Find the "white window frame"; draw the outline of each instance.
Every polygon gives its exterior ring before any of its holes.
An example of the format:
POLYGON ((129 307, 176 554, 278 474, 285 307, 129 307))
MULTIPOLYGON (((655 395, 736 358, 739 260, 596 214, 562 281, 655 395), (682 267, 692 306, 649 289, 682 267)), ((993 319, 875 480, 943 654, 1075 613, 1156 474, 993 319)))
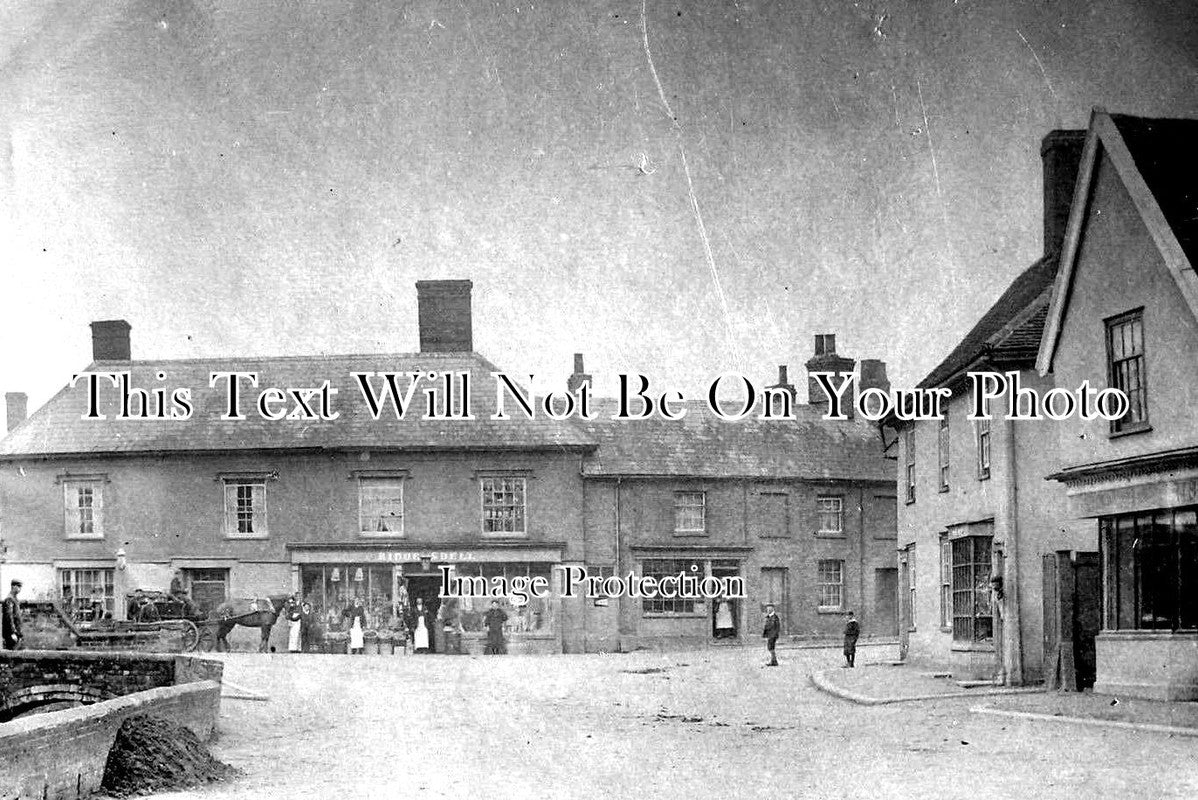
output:
POLYGON ((527 477, 515 475, 485 475, 480 477, 480 502, 481 516, 480 523, 482 534, 487 537, 524 537, 528 535, 528 510, 527 477), (518 486, 519 504, 497 504, 492 502, 491 506, 496 509, 519 508, 519 513, 521 525, 519 529, 506 530, 488 530, 488 496, 515 492, 514 486, 518 486), (498 483, 499 488, 495 488, 498 483))
POLYGON ((992 432, 991 420, 985 419, 975 420, 975 427, 977 447, 978 473, 978 480, 988 480, 991 474, 992 432))
POLYGON ((682 490, 674 492, 674 532, 680 534, 686 534, 690 535, 706 533, 706 491, 700 490, 682 490), (680 512, 693 513, 697 509, 699 522, 697 527, 685 527, 680 512), (697 497, 699 502, 687 502, 697 497))
POLYGON ((949 492, 950 484, 950 468, 951 442, 949 421, 947 413, 939 419, 937 436, 938 472, 938 492, 949 492))
POLYGON ((116 619, 118 611, 115 587, 115 568, 108 566, 70 566, 56 568, 57 595, 66 607, 65 589, 69 585, 72 589, 71 602, 66 609, 67 614, 71 614, 82 609, 90 609, 93 595, 91 588, 98 584, 91 582, 89 588, 83 593, 78 592, 77 588, 80 584, 79 578, 85 573, 95 573, 100 579, 99 585, 104 589, 103 597, 106 612, 116 619))
POLYGON ((104 538, 103 511, 103 479, 95 478, 67 478, 63 480, 64 518, 64 532, 67 539, 95 540, 104 538), (92 532, 79 531, 82 524, 81 506, 79 504, 79 492, 83 489, 91 490, 92 501, 90 507, 92 532))
POLYGON ((905 503, 910 504, 916 503, 916 473, 915 424, 913 421, 905 431, 904 453, 905 459, 905 503))
POLYGON ((844 607, 845 570, 845 561, 841 559, 819 559, 817 563, 817 605, 819 611, 841 611, 844 607), (834 588, 838 597, 838 602, 834 605, 825 603, 825 590, 834 588), (836 565, 838 571, 837 580, 833 581, 825 579, 827 575, 825 568, 830 565, 836 565))
POLYGON ((841 536, 844 532, 844 505, 843 496, 837 495, 820 495, 816 497, 817 513, 817 534, 822 535, 841 536), (826 515, 835 514, 835 528, 825 527, 824 521, 826 515), (829 508, 825 508, 825 504, 829 504, 829 508))
POLYGON ((224 478, 222 484, 224 508, 224 536, 229 539, 269 539, 269 529, 268 525, 266 480, 258 478, 224 478), (255 491, 251 491, 251 521, 253 530, 249 532, 238 531, 238 504, 237 489, 243 486, 254 487, 255 491))
POLYGON ((403 477, 377 476, 359 476, 358 481, 358 526, 360 536, 370 538, 401 538, 405 536, 405 508, 404 481, 403 477), (376 513, 368 520, 365 515, 369 502, 378 502, 381 510, 389 503, 393 503, 398 499, 398 514, 390 513, 390 519, 397 520, 398 528, 385 530, 370 529, 370 524, 378 524, 383 518, 383 513, 376 513), (367 498, 368 487, 386 487, 395 491, 397 496, 390 499, 367 498))

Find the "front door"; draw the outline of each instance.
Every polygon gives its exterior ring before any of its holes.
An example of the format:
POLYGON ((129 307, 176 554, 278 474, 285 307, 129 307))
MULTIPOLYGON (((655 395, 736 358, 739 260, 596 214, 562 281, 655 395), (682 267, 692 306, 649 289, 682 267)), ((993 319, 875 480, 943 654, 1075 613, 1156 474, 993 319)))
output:
POLYGON ((899 654, 900 659, 906 660, 909 648, 909 634, 913 624, 913 616, 911 583, 913 578, 910 560, 910 547, 899 550, 899 594, 898 601, 899 615, 898 628, 900 649, 899 654))
POLYGON ((781 632, 784 636, 789 628, 788 577, 786 568, 765 567, 761 569, 762 583, 762 595, 761 610, 764 615, 766 605, 773 605, 780 619, 781 632))
POLYGON ((436 617, 441 602, 439 595, 441 584, 440 576, 419 574, 406 576, 409 605, 409 616, 414 629, 416 622, 415 618, 412 614, 416 607, 416 600, 420 599, 425 610, 425 623, 429 636, 429 652, 436 652, 438 644, 437 640, 438 628, 436 617))
MULTIPOLYGON (((712 625, 712 635, 718 639, 736 639, 739 634, 740 612, 740 600, 733 598, 720 598, 711 603, 712 625)), ((738 576, 740 571, 739 560, 713 560, 711 567, 711 574, 713 578, 729 578, 738 576)))
POLYGON ((879 633, 889 636, 896 635, 898 628, 897 612, 898 592, 898 579, 897 568, 876 568, 875 573, 875 587, 873 617, 874 629, 879 633))

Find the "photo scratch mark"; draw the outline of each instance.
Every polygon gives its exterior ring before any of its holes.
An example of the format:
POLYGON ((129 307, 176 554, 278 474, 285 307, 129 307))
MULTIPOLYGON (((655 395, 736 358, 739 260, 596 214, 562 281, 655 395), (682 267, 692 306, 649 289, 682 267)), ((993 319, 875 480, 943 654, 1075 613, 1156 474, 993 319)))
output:
POLYGON ((1051 95, 1052 95, 1055 101, 1059 103, 1059 99, 1046 72, 1045 68, 1039 57, 1024 35, 1016 27, 1015 31, 1031 54, 1051 95))
POLYGON ((641 15, 642 41, 647 63, 659 95, 660 100, 670 119, 672 127, 678 140, 678 147, 685 176, 690 204, 715 290, 720 303, 728 333, 728 341, 738 361, 743 361, 734 336, 734 329, 726 296, 723 289, 707 230, 696 193, 685 149, 681 126, 668 101, 654 62, 650 46, 647 25, 647 0, 642 0, 641 15))

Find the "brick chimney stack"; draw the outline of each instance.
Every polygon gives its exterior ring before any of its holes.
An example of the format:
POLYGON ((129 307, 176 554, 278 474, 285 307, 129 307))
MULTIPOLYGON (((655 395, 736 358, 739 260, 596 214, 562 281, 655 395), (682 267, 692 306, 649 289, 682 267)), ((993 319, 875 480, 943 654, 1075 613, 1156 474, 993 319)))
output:
POLYGON ((792 411, 794 406, 797 402, 797 392, 794 384, 789 381, 787 365, 778 365, 778 379, 777 383, 766 388, 772 390, 779 390, 789 397, 789 405, 784 398, 775 394, 773 395, 772 411, 781 414, 787 411, 792 411))
POLYGON ((577 352, 574 356, 574 370, 568 380, 567 389, 571 394, 575 393, 583 385, 591 385, 592 381, 592 375, 585 372, 583 354, 577 352))
POLYGON ((130 333, 131 327, 126 320, 107 320, 90 323, 92 334, 93 361, 99 362, 106 361, 131 361, 130 333))
POLYGON ((816 334, 815 339, 814 356, 805 363, 808 373, 808 405, 826 406, 827 396, 816 380, 811 376, 811 372, 853 373, 855 364, 854 360, 836 354, 835 334, 816 334))
POLYGON ((419 339, 421 353, 435 353, 473 352, 471 299, 472 282, 468 280, 428 280, 417 282, 419 339))
POLYGON ((862 359, 859 363, 858 391, 862 392, 871 388, 880 389, 888 393, 891 387, 886 370, 886 364, 883 360, 875 359, 862 359))
POLYGON ((27 417, 27 405, 28 399, 26 394, 21 392, 9 392, 5 394, 6 404, 6 427, 7 431, 11 431, 23 422, 27 417))
POLYGON ((1043 243, 1045 256, 1059 252, 1063 242, 1086 136, 1086 130, 1053 130, 1043 138, 1040 151, 1042 160, 1043 182, 1043 243))

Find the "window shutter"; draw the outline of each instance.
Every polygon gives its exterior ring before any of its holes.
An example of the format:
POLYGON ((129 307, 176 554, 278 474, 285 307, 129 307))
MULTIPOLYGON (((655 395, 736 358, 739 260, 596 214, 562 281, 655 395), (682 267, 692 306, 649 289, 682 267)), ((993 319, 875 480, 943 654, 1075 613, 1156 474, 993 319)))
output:
POLYGON ((236 485, 225 482, 224 487, 225 513, 225 535, 236 535, 237 531, 236 518, 236 485))
POLYGON ((103 492, 101 486, 98 484, 93 487, 92 500, 93 532, 94 536, 102 536, 104 531, 103 524, 103 492))

